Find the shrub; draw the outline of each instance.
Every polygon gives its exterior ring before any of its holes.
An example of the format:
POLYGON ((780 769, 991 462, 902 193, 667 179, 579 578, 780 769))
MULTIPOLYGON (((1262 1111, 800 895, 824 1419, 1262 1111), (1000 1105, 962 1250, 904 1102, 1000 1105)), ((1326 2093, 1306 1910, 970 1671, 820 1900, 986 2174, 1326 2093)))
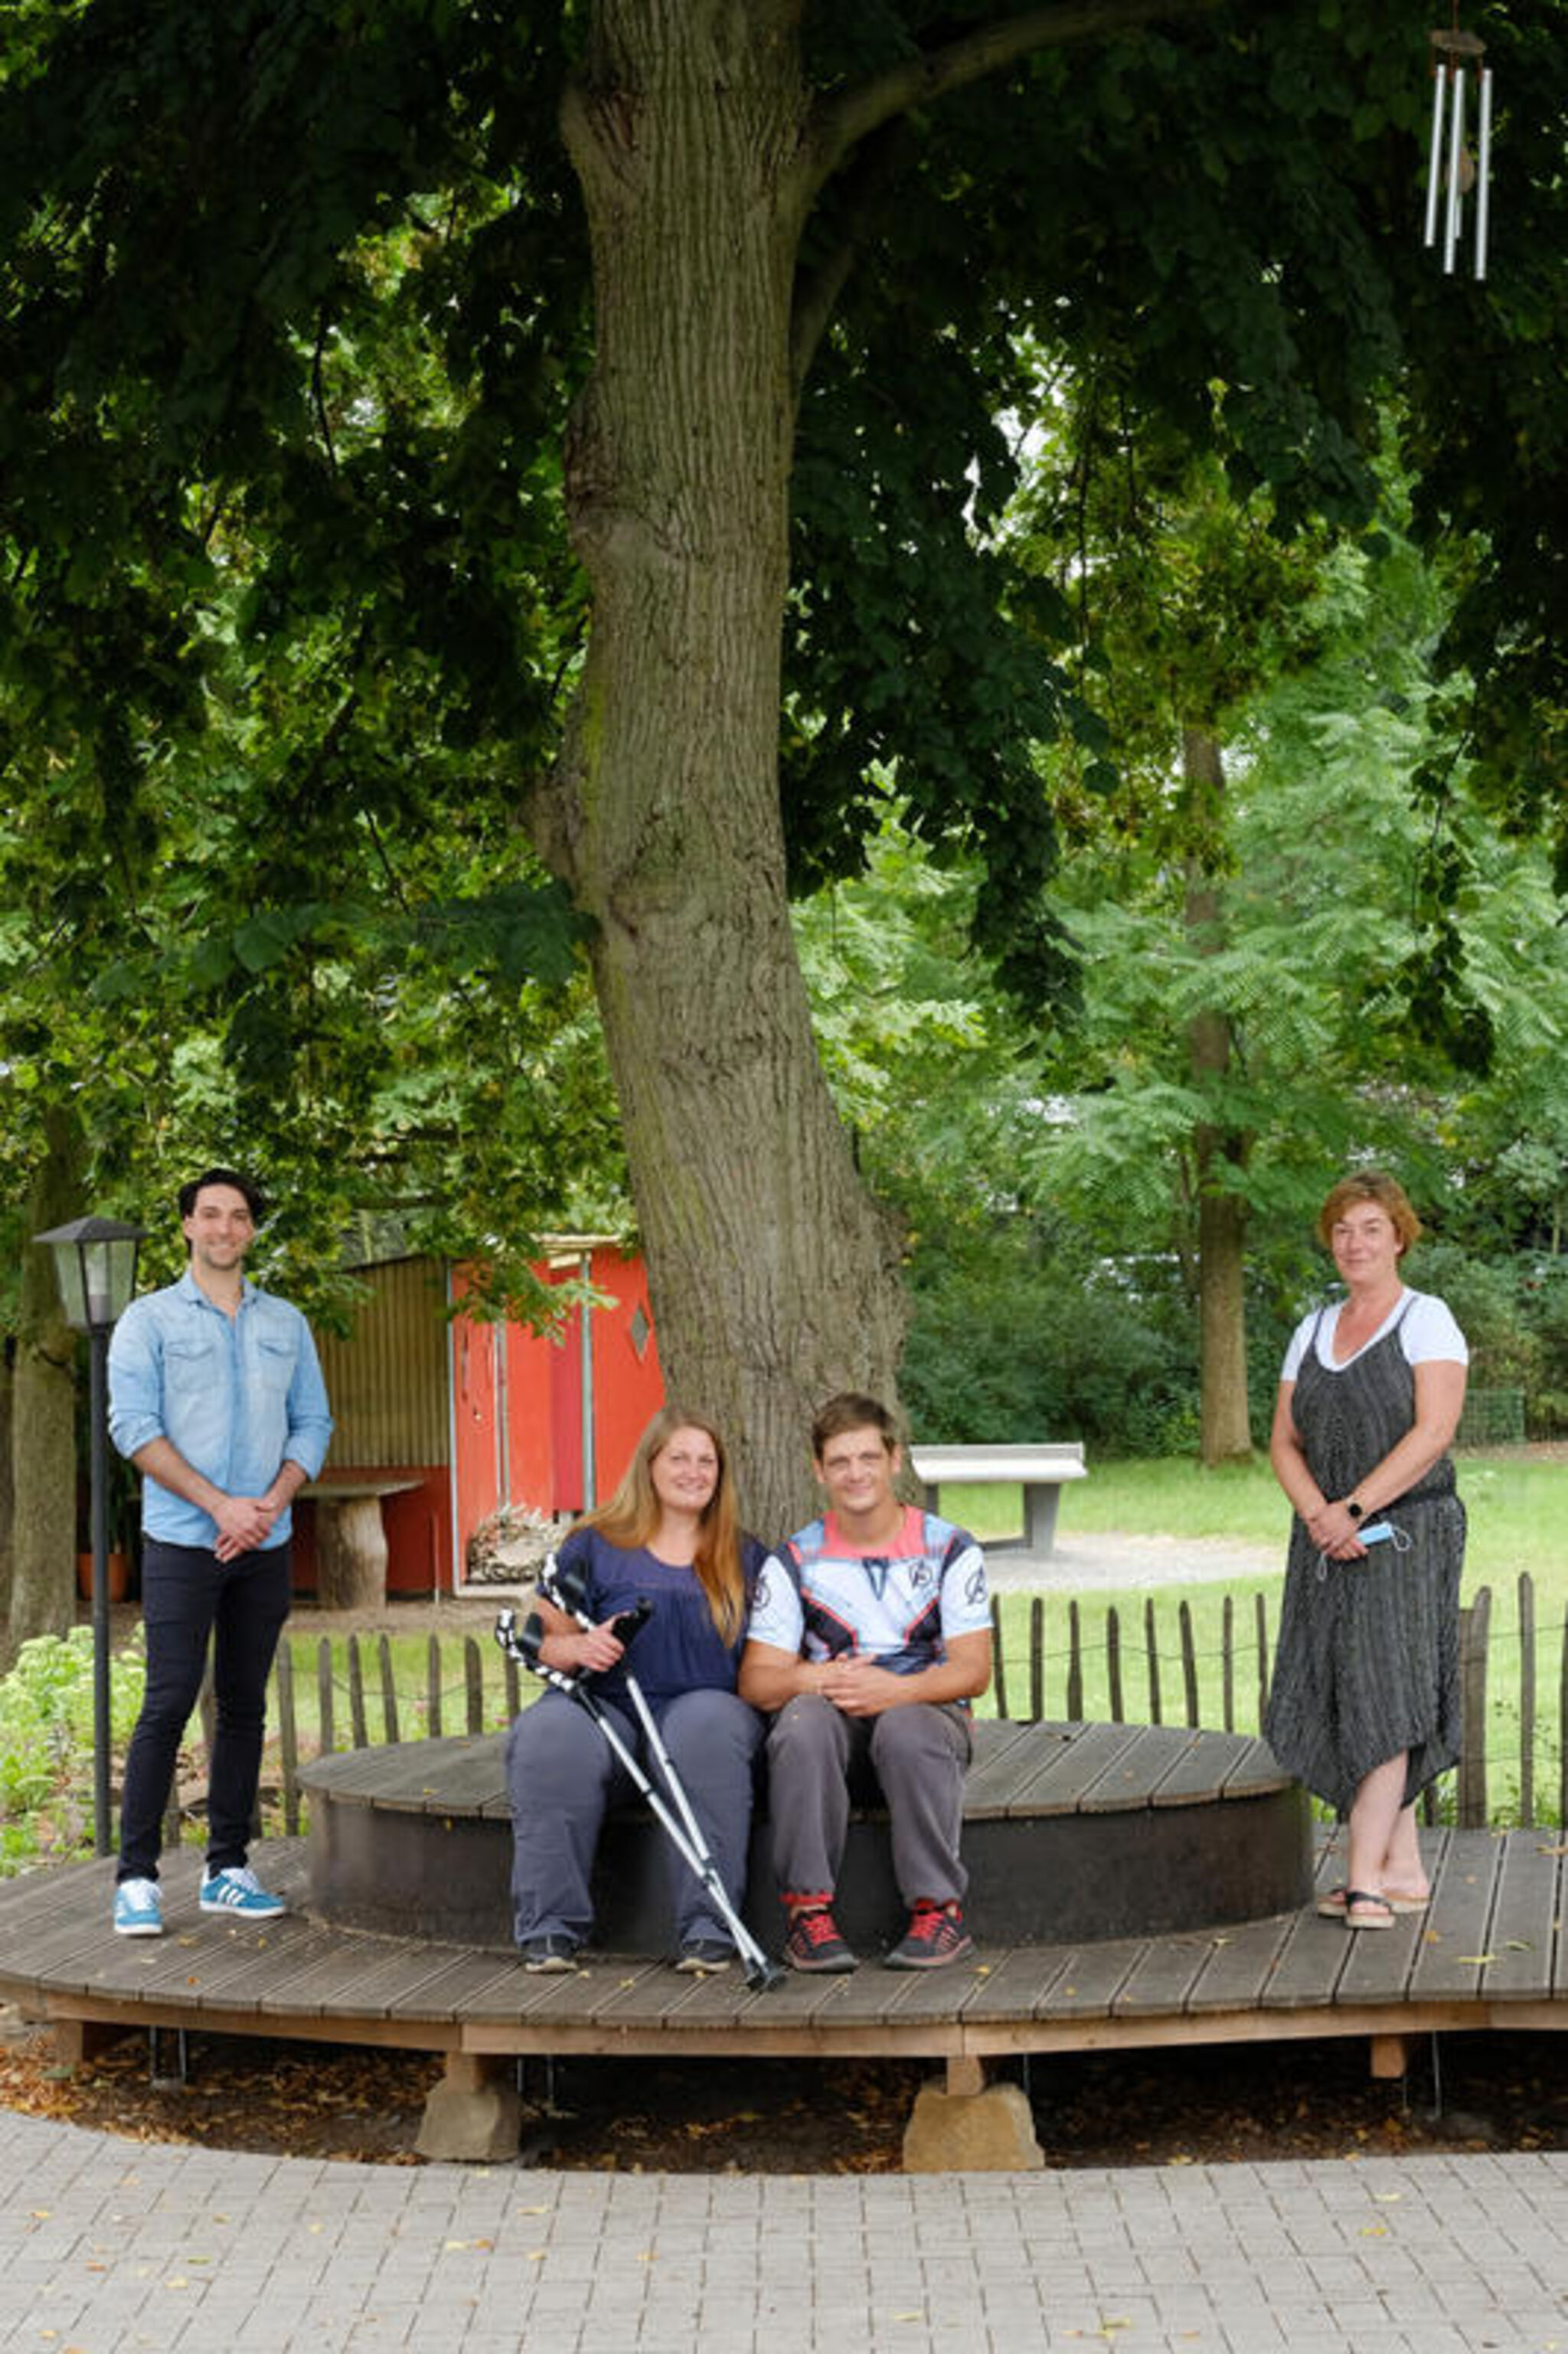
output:
MULTIPOLYGON (((93 1644, 90 1628, 78 1628, 63 1638, 43 1637, 25 1642, 10 1672, 0 1682, 0 1877, 13 1875, 45 1851, 69 1851, 83 1843, 90 1814, 93 1735, 93 1644)), ((145 1672, 141 1628, 113 1662, 111 1680, 111 1738, 117 1749, 128 1740, 141 1706, 145 1672)))

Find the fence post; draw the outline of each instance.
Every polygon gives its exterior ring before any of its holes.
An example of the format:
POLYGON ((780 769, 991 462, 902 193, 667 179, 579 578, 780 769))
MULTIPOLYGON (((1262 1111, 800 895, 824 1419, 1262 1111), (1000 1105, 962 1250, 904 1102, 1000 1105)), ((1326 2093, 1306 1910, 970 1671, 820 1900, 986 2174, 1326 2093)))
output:
POLYGON ((1189 1727, 1197 1728, 1200 1723, 1200 1702, 1194 1634, 1191 1605, 1185 1597, 1179 1603, 1179 1626, 1186 1707, 1186 1721, 1189 1727))
POLYGON ((1003 1630, 1002 1596, 993 1593, 991 1602, 992 1634, 992 1681, 995 1693, 997 1717, 1002 1720, 1008 1718, 1006 1666, 1003 1630))
POLYGON ((1032 1721, 1040 1722, 1044 1716, 1044 1604, 1043 1596, 1031 1596, 1029 1666, 1030 1713, 1032 1721))
POLYGON ((1080 1606, 1075 1596, 1069 1603, 1069 1650, 1065 1702, 1066 1720, 1071 1723, 1084 1722, 1084 1669, 1080 1606))
POLYGON ((1227 1592, 1223 1598, 1222 1614, 1222 1718, 1224 1729, 1228 1733, 1234 1731, 1234 1619, 1233 1596, 1227 1592))
POLYGON ((1119 1613, 1116 1606, 1107 1606, 1106 1617, 1106 1641, 1108 1709, 1111 1722, 1118 1723, 1125 1722, 1121 1666, 1121 1648, 1119 1613))
POLYGON ((1484 1828, 1488 1821, 1488 1775, 1486 1753, 1487 1666, 1491 1597, 1489 1588, 1484 1585, 1477 1590, 1472 1605, 1460 1612, 1459 1638, 1462 1724, 1462 1747, 1457 1781, 1457 1821, 1460 1829, 1484 1828))
POLYGON ((428 1734, 430 1738, 440 1738, 442 1733, 441 1658, 440 1638, 432 1633, 427 1639, 427 1699, 428 1734))
POLYGON ((319 1755, 332 1755, 334 1749, 334 1691, 332 1649, 330 1638, 323 1637, 318 1639, 317 1660, 319 1755))
POLYGON ((397 1700, 389 1637, 384 1632, 376 1638, 385 1743, 397 1745, 400 1738, 397 1700))
POLYGON ((358 1634, 351 1631, 347 1638, 346 1652, 351 1746, 357 1750, 368 1746, 365 1701, 363 1667, 358 1634))
POLYGON ((1150 1723, 1157 1725, 1162 1723, 1160 1693, 1160 1681, 1156 1615, 1154 1602, 1151 1595, 1145 1601, 1145 1632, 1150 1723))
POLYGON ((464 1654, 467 1731, 471 1737, 483 1732, 483 1657, 478 1638, 471 1634, 465 1638, 464 1654))
POLYGON ((280 1737, 281 1769, 285 1835, 297 1837, 300 1827, 300 1798, 298 1743, 291 1649, 286 1638, 279 1645, 275 1658, 274 1670, 280 1737))
POLYGON ((1255 1628, 1257 1677, 1257 1722, 1261 1733, 1267 1707, 1270 1681, 1270 1668, 1266 1603, 1266 1596, 1260 1590, 1255 1592, 1255 1628))
POLYGON ((1520 1573, 1517 1585, 1520 1649, 1520 1824, 1526 1828, 1535 1823, 1534 1758, 1537 1708, 1536 1680, 1536 1625, 1534 1591, 1532 1575, 1528 1571, 1520 1573))

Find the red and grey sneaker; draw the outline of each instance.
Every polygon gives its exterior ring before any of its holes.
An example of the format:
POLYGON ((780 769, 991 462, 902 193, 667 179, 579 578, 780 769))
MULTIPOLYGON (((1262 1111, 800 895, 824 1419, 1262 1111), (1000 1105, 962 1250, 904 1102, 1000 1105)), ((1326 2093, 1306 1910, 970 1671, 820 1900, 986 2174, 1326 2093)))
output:
POLYGON ((855 1956, 839 1932, 826 1903, 793 1909, 783 1949, 783 1959, 792 1968, 805 1972, 850 1973, 857 1967, 855 1956))
POLYGON ((897 1969, 937 1968, 956 1961, 973 1951, 972 1941, 965 1926, 961 1908, 958 1903, 916 1902, 905 1937, 885 1956, 885 1967, 897 1969))

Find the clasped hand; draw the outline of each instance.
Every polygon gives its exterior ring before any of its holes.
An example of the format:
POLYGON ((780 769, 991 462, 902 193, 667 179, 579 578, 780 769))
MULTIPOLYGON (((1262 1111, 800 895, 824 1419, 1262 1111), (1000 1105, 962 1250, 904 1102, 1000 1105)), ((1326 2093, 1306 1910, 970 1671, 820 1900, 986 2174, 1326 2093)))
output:
POLYGON ((1360 1536, 1358 1522, 1349 1512, 1346 1500, 1324 1503, 1319 1510, 1306 1519, 1307 1532, 1319 1553, 1336 1560, 1349 1560, 1365 1557, 1367 1550, 1360 1536))
POLYGON ((261 1546, 275 1524, 281 1508, 260 1498, 227 1496, 213 1513, 218 1533, 213 1550, 217 1560, 227 1563, 261 1546))
POLYGON ((863 1717, 880 1713, 902 1696, 899 1678, 863 1657, 850 1655, 828 1661, 819 1689, 822 1696, 846 1714, 863 1717))

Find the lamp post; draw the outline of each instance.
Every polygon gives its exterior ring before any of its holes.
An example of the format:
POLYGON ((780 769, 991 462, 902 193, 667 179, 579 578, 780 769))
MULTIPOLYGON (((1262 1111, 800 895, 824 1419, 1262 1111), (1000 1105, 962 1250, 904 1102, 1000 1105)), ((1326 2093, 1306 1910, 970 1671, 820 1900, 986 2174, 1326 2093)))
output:
POLYGON ((107 1362, 110 1336, 134 1291, 137 1247, 144 1231, 136 1225, 101 1217, 85 1217, 39 1235, 34 1241, 51 1247, 65 1317, 72 1328, 88 1335, 90 1354, 90 1435, 94 1678, 94 1811, 96 1852, 101 1857, 111 1852, 110 1791, 111 1717, 108 1544, 107 1362))

